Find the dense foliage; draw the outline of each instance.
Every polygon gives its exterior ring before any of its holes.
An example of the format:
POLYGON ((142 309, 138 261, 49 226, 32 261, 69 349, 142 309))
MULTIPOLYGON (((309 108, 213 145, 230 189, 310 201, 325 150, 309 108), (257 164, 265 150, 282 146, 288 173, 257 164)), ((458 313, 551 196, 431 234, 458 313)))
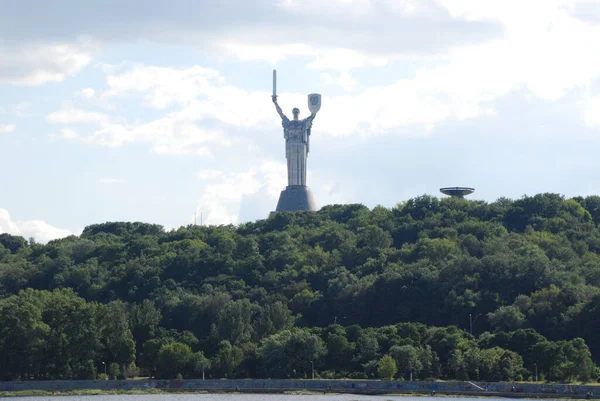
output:
POLYGON ((166 378, 182 377, 312 377, 327 377, 498 380, 533 379, 537 371, 540 379, 568 381, 597 380, 600 344, 596 339, 600 326, 600 197, 566 199, 552 193, 517 200, 501 199, 493 203, 424 196, 404 202, 391 209, 356 205, 330 205, 315 213, 280 213, 261 221, 236 226, 190 226, 166 233, 161 226, 141 223, 108 223, 88 226, 79 237, 72 236, 43 245, 15 236, 0 234, 0 379, 53 379, 111 377, 143 375, 166 378))

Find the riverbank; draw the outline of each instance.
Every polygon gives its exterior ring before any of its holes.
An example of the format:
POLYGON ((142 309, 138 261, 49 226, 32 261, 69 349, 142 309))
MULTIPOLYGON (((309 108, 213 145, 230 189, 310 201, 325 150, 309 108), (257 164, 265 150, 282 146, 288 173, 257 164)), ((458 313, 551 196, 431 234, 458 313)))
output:
POLYGON ((373 380, 275 380, 267 379, 223 380, 126 380, 104 381, 30 381, 0 382, 0 396, 70 395, 157 394, 178 392, 185 393, 218 393, 335 394, 392 395, 422 395, 478 397, 527 398, 570 398, 574 399, 599 398, 595 393, 600 392, 600 387, 584 385, 524 383, 493 383, 417 381, 409 382, 373 380))

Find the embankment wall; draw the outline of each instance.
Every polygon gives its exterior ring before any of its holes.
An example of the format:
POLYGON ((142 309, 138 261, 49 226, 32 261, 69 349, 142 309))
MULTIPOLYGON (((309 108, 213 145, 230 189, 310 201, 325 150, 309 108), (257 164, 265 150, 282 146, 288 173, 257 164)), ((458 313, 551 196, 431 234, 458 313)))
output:
POLYGON ((508 382, 496 383, 475 382, 474 385, 468 382, 391 381, 379 380, 285 380, 261 379, 217 380, 187 379, 183 380, 99 380, 91 381, 81 380, 59 381, 24 381, 0 382, 0 391, 46 390, 51 391, 68 391, 89 389, 110 390, 156 389, 175 390, 238 391, 270 392, 279 391, 323 391, 361 393, 395 393, 412 392, 452 394, 492 395, 502 393, 506 395, 522 396, 524 395, 585 396, 589 393, 595 396, 600 395, 600 387, 585 385, 524 383, 512 383, 508 382))

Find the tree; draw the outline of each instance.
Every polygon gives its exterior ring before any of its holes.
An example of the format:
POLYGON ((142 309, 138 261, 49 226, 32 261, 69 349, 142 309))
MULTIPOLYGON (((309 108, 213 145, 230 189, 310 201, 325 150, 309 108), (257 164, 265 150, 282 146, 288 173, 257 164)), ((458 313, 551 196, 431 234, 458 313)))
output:
POLYGON ((412 376, 417 377, 423 368, 423 365, 419 357, 419 352, 414 346, 408 345, 401 346, 392 346, 390 349, 390 353, 396 361, 400 371, 401 376, 408 380, 412 376))
POLYGON ((0 233, 0 244, 5 248, 9 250, 12 254, 16 254, 21 248, 26 248, 28 244, 26 239, 20 236, 15 236, 5 233, 0 233))
POLYGON ((103 343, 105 356, 104 360, 114 362, 121 366, 131 364, 135 359, 135 343, 128 323, 128 319, 125 304, 120 301, 114 301, 100 308, 100 337, 103 343))
POLYGON ((268 337, 264 340, 259 350, 263 370, 270 377, 286 378, 309 377, 312 364, 317 364, 320 358, 325 355, 326 349, 321 339, 317 336, 304 329, 295 328, 290 330, 284 330, 268 337))
POLYGON ((158 356, 157 373, 157 378, 170 379, 174 379, 179 374, 186 376, 193 372, 193 365, 196 361, 194 359, 194 355, 191 349, 188 345, 177 342, 172 342, 163 345, 160 349, 158 356))
POLYGON ((230 378, 235 378, 238 368, 243 360, 243 351, 238 347, 230 343, 226 340, 220 342, 218 351, 213 364, 216 365, 218 371, 223 377, 230 378))
POLYGON ((389 355, 384 355, 379 361, 377 365, 377 372, 380 378, 390 380, 392 380, 397 371, 396 363, 393 358, 389 355))
POLYGON ((253 305, 246 299, 231 302, 223 307, 219 313, 217 326, 219 331, 219 335, 221 339, 229 341, 232 345, 237 345, 247 341, 252 337, 253 327, 251 323, 254 312, 253 305))
POLYGON ((0 374, 4 380, 26 379, 40 375, 43 370, 41 357, 46 347, 47 337, 50 331, 50 327, 42 321, 42 304, 37 298, 38 294, 34 290, 28 289, 16 295, 0 301, 0 374))
POLYGON ((212 377, 310 377, 313 366, 317 376, 375 378, 383 354, 395 359, 398 377, 426 379, 515 380, 533 375, 535 369, 551 381, 585 381, 597 378, 600 344, 596 339, 600 326, 600 197, 567 199, 559 194, 540 194, 515 200, 501 198, 492 203, 427 196, 413 198, 390 209, 380 206, 370 209, 362 205, 329 205, 314 213, 279 213, 265 220, 217 227, 191 225, 166 232, 161 226, 136 222, 110 222, 86 227, 81 236, 70 236, 43 244, 0 233, 0 379, 85 379, 115 363, 118 377, 136 375, 140 366, 144 375, 201 377, 203 368, 212 377), (468 314, 479 315, 471 333, 468 314), (170 360, 186 361, 170 372, 170 360))
POLYGON ((488 319, 491 325, 495 327, 497 331, 512 331, 521 328, 525 325, 526 319, 525 315, 515 306, 504 306, 499 308, 494 312, 488 314, 488 319))

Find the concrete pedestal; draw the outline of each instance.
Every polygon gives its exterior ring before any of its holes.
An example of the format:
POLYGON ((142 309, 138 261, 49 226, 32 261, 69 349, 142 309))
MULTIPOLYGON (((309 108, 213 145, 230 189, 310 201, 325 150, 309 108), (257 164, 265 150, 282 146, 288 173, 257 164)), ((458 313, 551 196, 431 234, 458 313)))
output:
POLYGON ((289 185, 281 192, 276 211, 316 211, 317 209, 313 194, 307 186, 297 185, 289 185))

